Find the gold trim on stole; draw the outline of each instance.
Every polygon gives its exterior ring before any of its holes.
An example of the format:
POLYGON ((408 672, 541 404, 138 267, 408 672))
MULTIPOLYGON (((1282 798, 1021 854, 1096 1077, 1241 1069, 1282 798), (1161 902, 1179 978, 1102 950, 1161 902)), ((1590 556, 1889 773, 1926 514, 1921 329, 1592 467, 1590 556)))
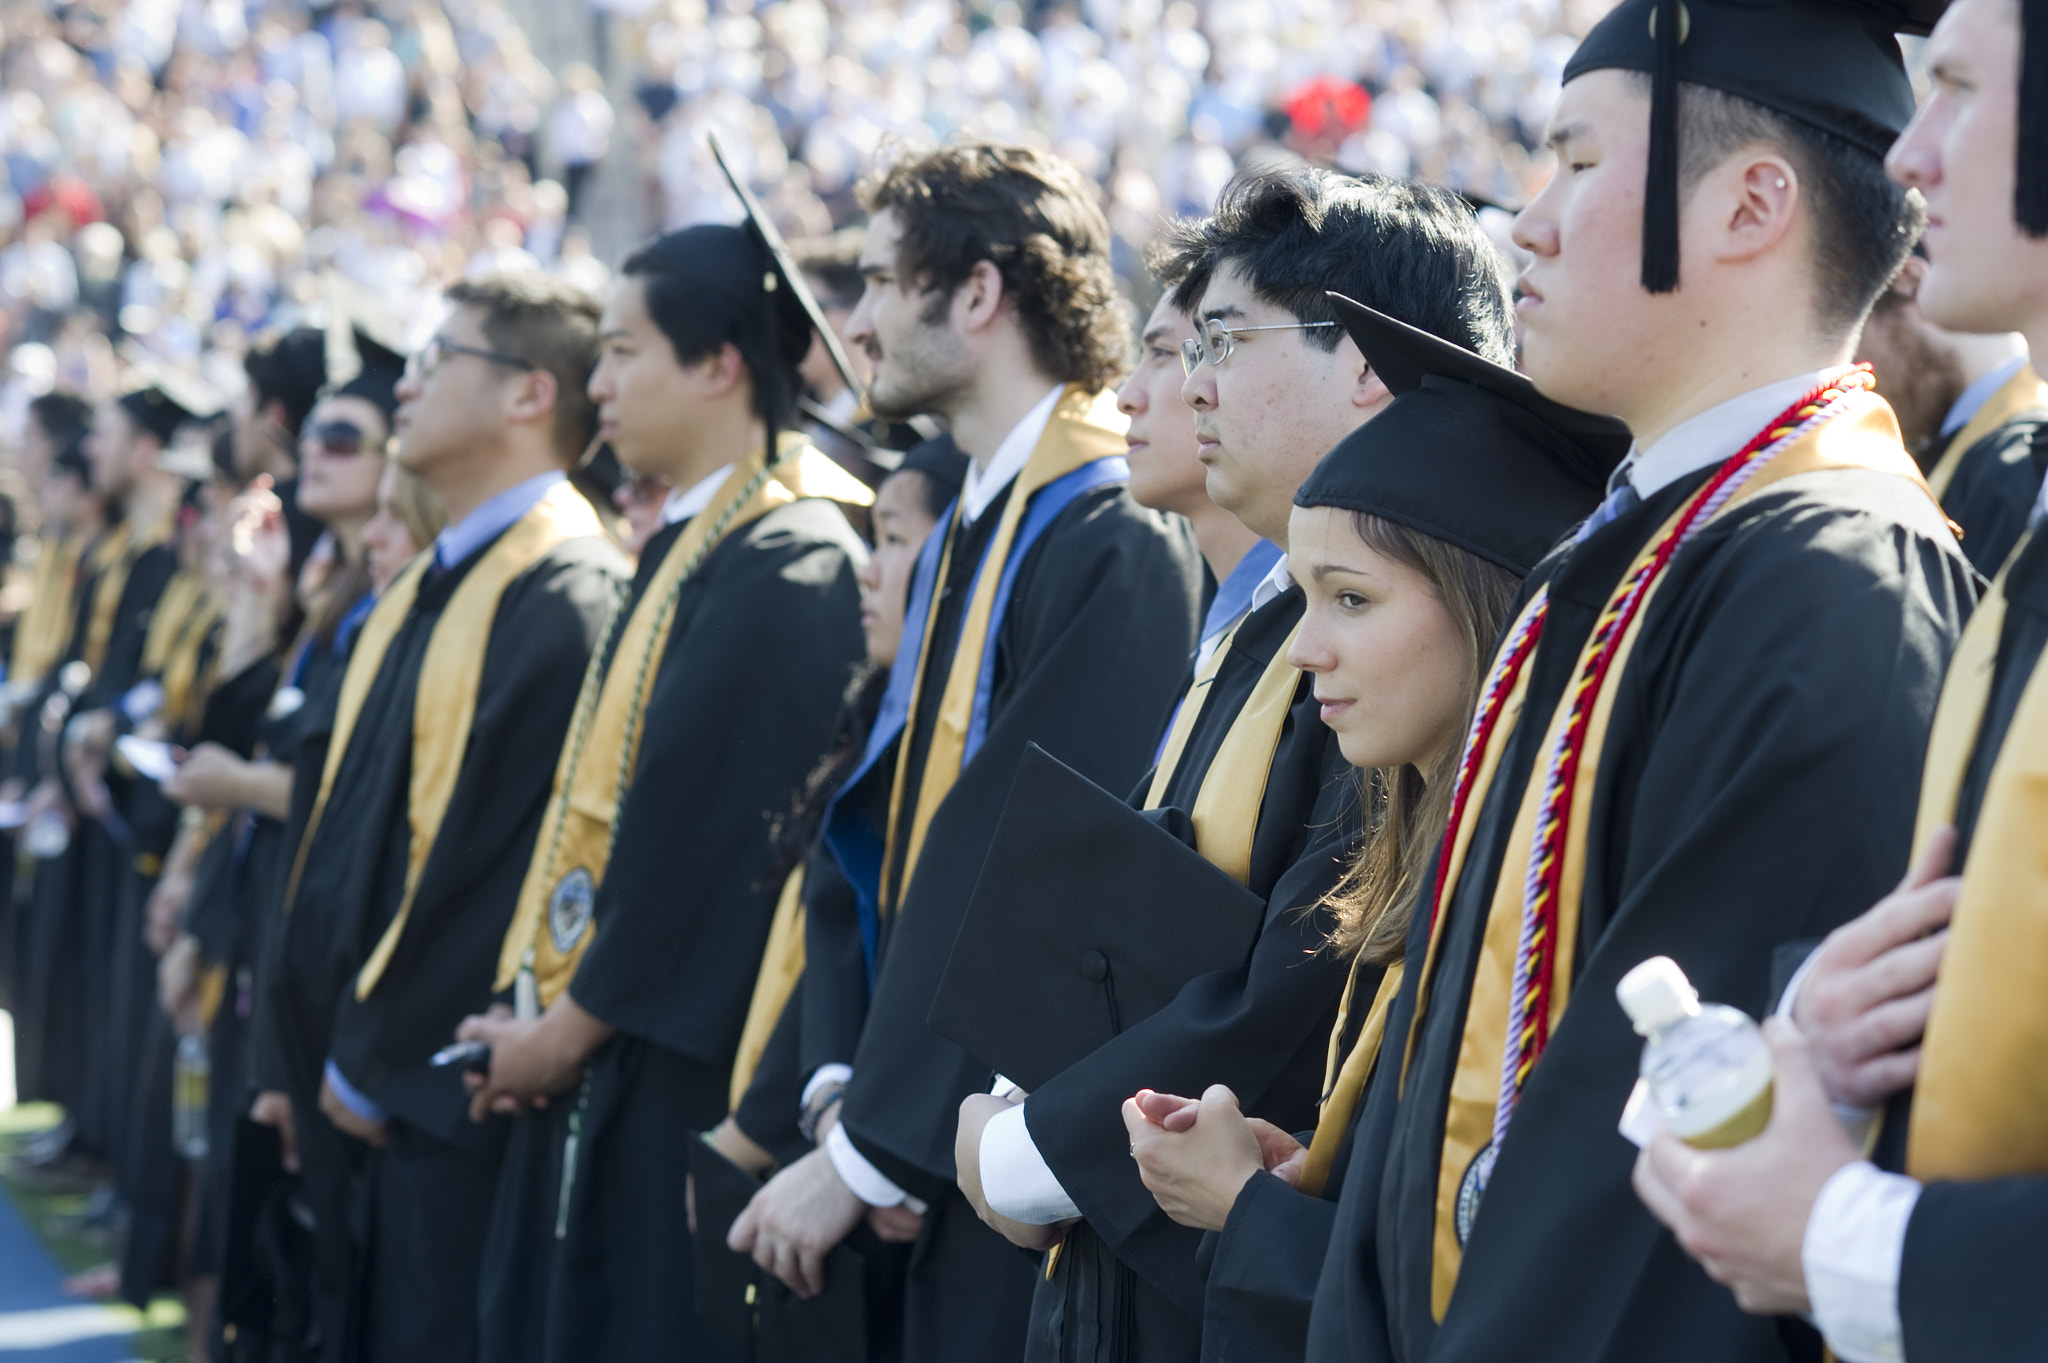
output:
POLYGON ((78 572, 83 548, 80 535, 42 537, 32 579, 30 600, 17 625, 8 674, 9 687, 25 690, 46 678, 62 658, 76 624, 75 599, 78 572))
MULTIPOLYGON (((1977 1180, 2048 1171, 2048 1067, 2041 1062, 2048 1035, 2048 1009, 2040 1004, 2039 962, 2048 954, 2048 744, 2048 668, 2036 663, 1990 770, 1925 1032, 1908 1133, 1906 1172, 1925 1180, 1977 1180)), ((1929 748, 1913 854, 1917 859, 1934 829, 1951 821, 1989 699, 1998 644, 2006 610, 2004 569, 1969 623, 1943 689, 1929 748)))
MULTIPOLYGON (((1123 456, 1128 421, 1117 409, 1114 391, 1091 392, 1069 383, 1057 401, 1044 432, 1017 478, 977 575, 950 665, 925 760, 899 877, 895 862, 911 735, 919 710, 941 591, 933 592, 909 706, 909 717, 892 783, 880 891, 885 912, 902 903, 916 870, 929 823, 964 766, 966 738, 996 593, 1018 527, 1033 495, 1057 479, 1101 458, 1123 456), (897 893, 890 894, 891 881, 901 882, 897 893)), ((960 516, 958 506, 943 532, 948 536, 937 581, 944 586, 960 516)))
POLYGON ((1308 1196, 1321 1196, 1336 1156, 1380 1053, 1388 1017, 1404 975, 1404 965, 1397 962, 1386 969, 1355 1043, 1339 1068, 1338 1055, 1351 1010, 1361 962, 1354 960, 1329 1042, 1323 1100, 1297 1188, 1308 1196))
MULTIPOLYGON (((1459 1195, 1469 1168, 1490 1143, 1500 1088, 1509 994, 1521 927, 1523 878, 1542 797, 1540 760, 1523 792, 1495 882, 1449 1094, 1437 1176, 1431 1301, 1433 1317, 1441 1323, 1455 1287, 1463 1255, 1457 1229, 1459 1195)), ((1901 476, 1926 491, 1926 480, 1903 447, 1893 412, 1881 398, 1864 393, 1848 397, 1848 409, 1771 457, 1714 515, 1717 520, 1734 506, 1784 478, 1827 469, 1859 468, 1901 476)), ((1595 698, 1579 763, 1561 868, 1557 953, 1560 964, 1549 1002, 1553 1035, 1568 1004, 1581 905, 1588 825, 1612 708, 1633 649, 1664 576, 1653 580, 1621 641, 1595 698)), ((1562 702, 1546 720, 1542 752, 1549 752, 1570 712, 1562 702)), ((1467 825, 1476 825, 1490 789, 1491 770, 1471 793, 1467 825)), ((1647 543, 1646 555, 1678 517, 1676 512, 1647 543)), ((1422 1004, 1419 1000, 1410 1046, 1421 1028, 1422 1004)), ((1424 970, 1433 966, 1438 928, 1424 970)), ((1523 667, 1525 678, 1536 663, 1533 657, 1523 667)), ((1506 713, 1496 732, 1508 727, 1506 713)))
POLYGON ((1928 486, 1937 499, 1944 497, 1967 452, 1984 438, 2022 413, 2048 407, 2048 387, 2030 365, 2024 365, 2006 383, 2000 386, 1947 444, 1940 459, 1927 476, 1928 486))
POLYGON ((804 867, 800 864, 786 879, 776 907, 735 1056, 729 1086, 729 1111, 736 1111, 751 1082, 765 1048, 805 967, 804 867))
MULTIPOLYGON (((511 988, 530 950, 540 1005, 545 1008, 566 988, 594 934, 594 903, 609 860, 612 832, 622 798, 621 779, 631 780, 642 731, 637 720, 658 676, 672 623, 671 598, 684 573, 710 549, 709 535, 723 518, 722 540, 775 508, 809 496, 862 505, 870 492, 819 451, 791 436, 779 447, 788 450, 773 473, 729 519, 709 510, 693 518, 669 547, 627 619, 602 677, 581 746, 572 732, 560 753, 546 816, 500 952, 495 989, 511 988), (647 658, 644 676, 634 660, 647 658)), ((732 467, 707 506, 723 509, 760 475, 765 453, 758 452, 732 467)))

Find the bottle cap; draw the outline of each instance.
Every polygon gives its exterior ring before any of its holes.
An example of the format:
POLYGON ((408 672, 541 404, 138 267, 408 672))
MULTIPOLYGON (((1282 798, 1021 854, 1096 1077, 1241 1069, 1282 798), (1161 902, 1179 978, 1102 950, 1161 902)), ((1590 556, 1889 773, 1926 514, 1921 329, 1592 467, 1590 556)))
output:
POLYGON ((1698 1011, 1698 997, 1681 968, 1669 957, 1658 956, 1644 961, 1627 973, 1617 984, 1616 996, 1639 1035, 1646 1036, 1698 1011))

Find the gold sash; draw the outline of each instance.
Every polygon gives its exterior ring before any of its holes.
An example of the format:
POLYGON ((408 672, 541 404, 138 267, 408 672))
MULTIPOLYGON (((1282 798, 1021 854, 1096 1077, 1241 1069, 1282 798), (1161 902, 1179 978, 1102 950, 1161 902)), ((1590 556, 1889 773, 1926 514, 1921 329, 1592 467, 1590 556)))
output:
POLYGON ((1969 421, 1948 443, 1941 458, 1927 476, 1930 489, 1938 499, 1944 497, 1966 453, 1982 439, 2024 412, 2048 408, 2048 387, 2030 365, 2022 368, 1990 396, 1969 421))
MULTIPOLYGON (((1976 1180, 2048 1171, 2048 1069, 2042 1059, 2048 1040, 2048 1010, 2041 1005, 2040 963, 2048 958, 2048 719, 2048 669, 2036 663, 1990 770, 1925 1034, 1909 1127, 1906 1170, 1920 1180, 1976 1180)), ((1966 629, 1947 676, 1930 740, 1913 854, 1917 860, 1934 828, 1951 822, 1990 693, 1999 638, 2006 611, 2005 574, 2002 570, 1966 629)))
MULTIPOLYGON (((1444 1141, 1438 1170, 1432 1282, 1432 1313, 1442 1321, 1463 1259, 1456 1228, 1458 1201, 1467 1170, 1491 1142, 1500 1089, 1506 1028, 1522 917, 1523 878, 1543 797, 1540 760, 1522 794, 1494 887, 1447 1104, 1444 1141)), ((1617 649, 1595 698, 1573 791, 1561 871, 1556 974, 1548 1010, 1553 1035, 1568 1004, 1583 885, 1588 830, 1604 742, 1619 684, 1663 576, 1653 579, 1617 649)), ((1784 478, 1824 469, 1859 468, 1895 474, 1925 488, 1925 480, 1903 447, 1893 412, 1881 399, 1866 393, 1849 397, 1846 411, 1782 449, 1716 511, 1716 519, 1738 503, 1784 478)), ((1466 828, 1476 827, 1495 771, 1494 753, 1471 792, 1466 828)), ((1520 682, 1496 729, 1495 744, 1501 750, 1526 697, 1520 682)), ((1549 753, 1570 714, 1571 705, 1560 703, 1546 719, 1542 753, 1549 753)), ((1430 983, 1441 925, 1425 957, 1423 987, 1430 983)), ((1675 513, 1648 542, 1654 547, 1681 513, 1675 513)), ((1463 847, 1458 847, 1446 875, 1462 870, 1463 847)), ((1424 1000, 1420 998, 1409 1046, 1419 1031, 1424 1000)), ((1523 670, 1524 681, 1534 665, 1533 657, 1523 670)))
POLYGON ((593 658, 570 736, 560 755, 548 808, 500 955, 495 988, 510 989, 530 954, 540 1006, 547 1007, 569 983, 592 937, 594 902, 608 863, 618 811, 630 785, 641 736, 640 716, 663 663, 678 587, 721 539, 775 509, 807 496, 858 504, 872 500, 867 488, 794 435, 780 445, 785 452, 771 476, 763 476, 764 455, 758 452, 733 467, 707 505, 727 511, 698 514, 671 545, 624 624, 607 668, 601 653, 593 658))
MULTIPOLYGON (((485 648, 501 594, 513 579, 552 548, 569 539, 603 533, 588 505, 567 483, 558 485, 491 545, 454 591, 431 634, 417 685, 409 812, 412 836, 406 887, 399 919, 409 907, 417 876, 445 810, 466 745, 485 648)), ((384 593, 362 626, 343 677, 333 729, 312 814, 297 851, 284 902, 287 913, 293 906, 307 859, 357 723, 390 646, 410 615, 421 581, 434 556, 429 552, 418 555, 384 593)))
POLYGON ((124 521, 108 530, 94 546, 87 557, 88 569, 94 576, 87 616, 87 630, 80 657, 96 677, 104 660, 120 598, 123 594, 133 559, 144 546, 131 547, 134 537, 129 523, 124 521))
POLYGON ((1360 965, 1355 959, 1340 1005, 1339 1013, 1330 1038, 1323 1089, 1325 1094, 1297 1189, 1313 1197, 1322 1195, 1337 1152, 1378 1058, 1389 1012, 1405 973, 1401 963, 1387 967, 1356 1041, 1339 1068, 1338 1055, 1351 1011, 1360 965))
POLYGON ((141 660, 141 671, 144 676, 157 676, 162 672, 174 643, 204 594, 204 586, 198 577, 180 569, 167 583, 152 614, 146 634, 141 660))
POLYGON ((787 878, 779 898, 735 1057, 729 1087, 729 1110, 737 1110, 759 1064, 759 1060, 805 967, 805 917, 803 903, 804 869, 801 865, 787 878))
POLYGON ((218 678, 220 658, 217 650, 209 654, 206 647, 223 613, 217 601, 209 594, 203 596, 188 616, 187 623, 172 644, 160 680, 165 692, 161 715, 175 729, 193 732, 203 717, 204 708, 218 678), (201 667, 202 656, 206 659, 203 673, 201 667))
POLYGON ((41 541, 33 575, 30 599, 17 624, 8 674, 8 683, 26 688, 45 679, 61 660, 75 625, 75 592, 81 553, 81 537, 75 534, 63 537, 47 536, 41 541))
MULTIPOLYGON (((1097 459, 1125 454, 1128 420, 1117 410, 1113 391, 1090 392, 1069 383, 1057 401, 1045 431, 1017 477, 975 582, 952 658, 926 755, 900 876, 894 873, 911 735, 906 729, 892 784, 880 889, 886 909, 901 904, 915 872, 929 823, 964 765, 966 739, 997 590, 1014 538, 1031 497, 1043 487, 1097 459), (891 896, 891 882, 900 880, 900 889, 891 896)), ((942 590, 934 590, 908 710, 913 726, 918 713, 942 590)), ((943 587, 961 520, 956 508, 938 570, 937 582, 943 587)))

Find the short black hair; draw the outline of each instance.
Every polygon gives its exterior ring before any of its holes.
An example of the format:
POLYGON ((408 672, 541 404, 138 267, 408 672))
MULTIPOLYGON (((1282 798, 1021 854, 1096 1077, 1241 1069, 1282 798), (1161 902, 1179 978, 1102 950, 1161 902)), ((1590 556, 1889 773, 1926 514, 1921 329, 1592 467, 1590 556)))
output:
POLYGON ((326 338, 323 330, 303 326, 261 342, 244 357, 244 367, 259 408, 274 400, 283 405, 284 423, 296 439, 326 384, 326 338))
POLYGON ((857 305, 865 287, 859 261, 865 234, 862 228, 848 228, 823 237, 792 242, 789 249, 800 270, 813 279, 820 306, 850 310, 857 305))
MULTIPOLYGON (((1791 162, 1810 211, 1811 245, 1817 280, 1816 320, 1833 333, 1847 334, 1858 328, 1899 270, 1925 227, 1925 209, 1920 197, 1887 177, 1882 159, 1840 136, 1718 88, 1681 81, 1678 108, 1679 148, 1678 181, 1681 201, 1714 169, 1745 148, 1762 145, 1780 152, 1791 162)), ((1650 77, 1631 73, 1647 96, 1650 77)))
MULTIPOLYGON (((1403 178, 1374 175, 1354 177, 1306 165, 1242 175, 1225 187, 1212 217, 1171 222, 1151 262, 1170 287, 1173 306, 1190 313, 1197 307, 1217 269, 1231 263, 1245 276, 1256 296, 1306 322, 1337 321, 1326 292, 1340 293, 1500 364, 1513 365, 1514 348, 1505 264, 1465 200, 1450 191, 1403 178)), ((1333 351, 1345 334, 1339 326, 1307 331, 1307 343, 1333 351)))
POLYGON ((54 391, 31 398, 28 407, 29 418, 49 437, 53 447, 60 449, 86 432, 92 420, 93 408, 83 397, 65 391, 54 391))

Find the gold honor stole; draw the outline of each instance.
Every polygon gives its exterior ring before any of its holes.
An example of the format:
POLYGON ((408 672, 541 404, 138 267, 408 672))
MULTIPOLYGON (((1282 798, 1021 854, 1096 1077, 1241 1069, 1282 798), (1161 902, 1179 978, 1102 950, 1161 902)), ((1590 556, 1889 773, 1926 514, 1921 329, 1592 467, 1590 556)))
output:
POLYGON ((42 539, 33 575, 30 600, 17 626, 9 669, 9 684, 24 688, 45 678, 61 659, 75 622, 74 595, 81 553, 80 536, 42 539))
POLYGON ((102 666, 111 637, 116 613, 134 562, 142 553, 169 539, 171 523, 167 520, 137 536, 126 520, 105 534, 88 556, 89 568, 97 574, 90 603, 87 633, 81 657, 96 676, 102 666))
MULTIPOLYGON (((1511 1101, 1505 1064, 1509 1018, 1524 950, 1525 876, 1540 817, 1550 826, 1564 812, 1564 837, 1545 867, 1557 885, 1552 959, 1562 965, 1518 1032, 1525 1056, 1514 1073, 1515 1095, 1533 1067, 1528 1038, 1553 1033, 1567 1006, 1581 904, 1587 837, 1606 733, 1619 684, 1662 576, 1653 560, 1690 515, 1705 525, 1742 500, 1785 478, 1827 469, 1863 469, 1894 474, 1925 488, 1925 480, 1903 447, 1894 414, 1852 374, 1824 401, 1840 410, 1813 425, 1817 406, 1796 404, 1778 423, 1806 424, 1717 506, 1696 512, 1702 498, 1696 493, 1659 529, 1625 575, 1599 618, 1609 620, 1631 588, 1640 595, 1603 669, 1589 672, 1604 635, 1597 626, 1578 657, 1572 685, 1545 721, 1542 755, 1555 753, 1568 722, 1587 714, 1573 778, 1548 791, 1541 759, 1523 791, 1495 881, 1448 1099, 1438 1178, 1433 1255, 1432 1314, 1441 1323, 1456 1283, 1464 1245, 1460 1227, 1476 1215, 1477 1195, 1469 1177, 1483 1156, 1491 1167, 1501 1102, 1511 1101)), ((1525 701, 1528 667, 1516 666, 1511 690, 1500 698, 1500 720, 1465 757, 1475 773, 1469 796, 1457 806, 1471 814, 1455 823, 1440 868, 1437 910, 1452 902, 1478 814, 1525 701)), ((1540 593, 1509 632, 1503 653, 1531 654, 1547 596, 1540 593)), ((1419 1035, 1442 933, 1433 922, 1409 1038, 1408 1060, 1419 1035)))
POLYGON ((1969 421, 1948 443, 1941 458, 1927 476, 1929 487, 1937 499, 1944 497, 1967 452, 1985 437, 2026 412, 2048 408, 2048 387, 2030 365, 2025 365, 1990 396, 1969 421))
MULTIPOLYGON (((618 814, 630 786, 642 733, 641 716, 661 667, 681 587, 723 538, 776 508, 810 496, 861 505, 873 500, 869 490, 797 435, 779 442, 779 459, 771 471, 760 451, 733 467, 708 504, 670 545, 620 632, 608 667, 602 647, 594 653, 558 765, 540 834, 500 954, 495 989, 512 988, 530 961, 539 1007, 546 1008, 568 986, 592 937, 595 899, 611 854, 618 814)), ((781 998, 772 1001, 776 1016, 802 966, 801 898, 785 885, 769 947, 781 952, 762 966, 762 979, 781 982, 781 998)))
MULTIPOLYGON (((1113 391, 1089 392, 1077 384, 1068 384, 1057 401, 1044 432, 1016 481, 975 579, 947 676, 925 761, 899 877, 894 873, 912 733, 906 728, 892 783, 880 886, 884 912, 903 901, 916 870, 930 821, 961 771, 979 675, 999 583, 1020 522, 1033 495, 1048 484, 1096 460, 1125 454, 1128 420, 1118 412, 1113 391), (901 881, 897 893, 889 894, 893 881, 901 881)), ((962 514, 956 505, 940 560, 908 710, 908 725, 915 726, 930 657, 933 631, 962 514)))
MULTIPOLYGON (((416 688, 408 811, 411 833, 407 877, 399 910, 371 962, 380 972, 410 907, 420 873, 452 794, 467 744, 486 647, 501 595, 513 580, 552 549, 569 539, 602 535, 602 529, 588 503, 568 483, 561 483, 491 544, 454 590, 430 635, 416 688)), ((312 814, 298 848, 284 903, 290 910, 352 734, 390 646, 410 616, 423 576, 434 559, 431 550, 418 555, 383 594, 362 626, 343 677, 333 730, 312 814)))
MULTIPOLYGON (((1906 1171, 1919 1180, 1977 1180, 2048 1171, 2048 1068, 2040 1060, 2048 1040, 2048 1008, 2041 1005, 2040 964, 2048 958, 2048 716, 2048 668, 2036 663, 1990 771, 1927 1023, 1908 1132, 1906 1171)), ((1949 669, 1935 717, 1923 779, 1913 854, 1917 860, 1934 829, 1951 822, 1988 700, 2007 599, 2003 569, 1970 621, 1949 669)), ((2023 537, 2006 569, 2028 542, 2023 537)))

